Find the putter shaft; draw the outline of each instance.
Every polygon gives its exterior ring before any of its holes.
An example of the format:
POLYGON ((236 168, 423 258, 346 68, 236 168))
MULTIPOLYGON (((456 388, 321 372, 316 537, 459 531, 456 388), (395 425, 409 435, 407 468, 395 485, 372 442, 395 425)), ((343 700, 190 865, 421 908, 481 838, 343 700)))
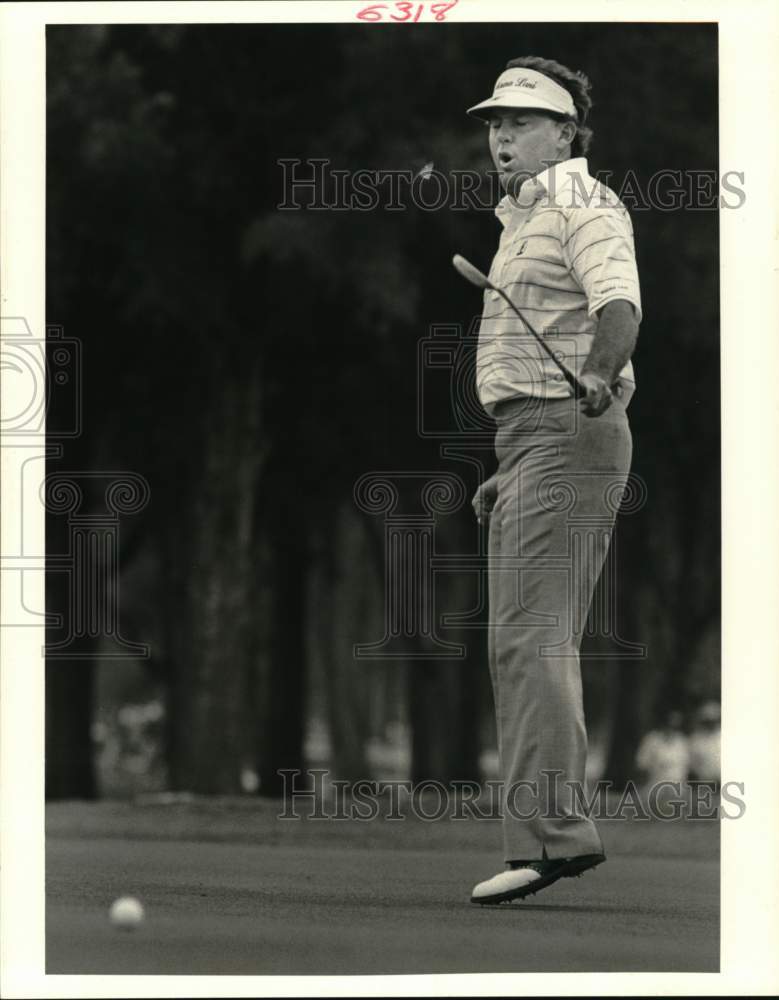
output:
POLYGON ((537 332, 508 295, 503 289, 498 288, 476 267, 457 253, 452 260, 453 266, 464 278, 477 287, 490 289, 500 294, 520 320, 546 353, 555 363, 573 390, 575 398, 584 398, 587 394, 586 389, 575 375, 562 363, 546 342, 537 332))

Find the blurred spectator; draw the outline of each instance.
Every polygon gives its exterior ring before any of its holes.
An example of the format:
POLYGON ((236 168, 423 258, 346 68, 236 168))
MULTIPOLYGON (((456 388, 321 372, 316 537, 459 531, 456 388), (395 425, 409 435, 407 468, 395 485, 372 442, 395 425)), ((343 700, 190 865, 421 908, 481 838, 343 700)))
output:
POLYGON ((164 756, 164 735, 165 709, 161 700, 153 699, 143 703, 125 703, 113 712, 108 712, 94 722, 92 728, 92 739, 96 752, 96 761, 101 794, 107 796, 124 796, 161 791, 165 786, 167 778, 164 756))
POLYGON ((690 748, 688 738, 683 729, 683 717, 681 712, 672 709, 667 715, 663 726, 647 733, 639 746, 636 759, 637 766, 646 774, 646 782, 649 787, 661 781, 686 782, 690 771, 690 748))
POLYGON ((721 775, 720 755, 721 737, 721 714, 719 702, 709 701, 700 706, 695 715, 689 743, 690 765, 690 779, 708 783, 718 788, 721 775))

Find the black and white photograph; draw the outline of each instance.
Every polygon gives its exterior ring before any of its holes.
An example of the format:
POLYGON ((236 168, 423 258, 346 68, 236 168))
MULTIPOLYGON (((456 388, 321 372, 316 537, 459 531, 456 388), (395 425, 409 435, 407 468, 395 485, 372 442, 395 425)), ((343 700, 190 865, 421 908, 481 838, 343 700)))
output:
POLYGON ((776 13, 765 3, 691 5, 592 4, 552 9, 454 0, 448 2, 164 4, 5 4, 0 84, 2 129, 3 648, 4 861, 4 996, 558 995, 772 995, 779 986, 775 921, 776 613, 776 301, 776 13))

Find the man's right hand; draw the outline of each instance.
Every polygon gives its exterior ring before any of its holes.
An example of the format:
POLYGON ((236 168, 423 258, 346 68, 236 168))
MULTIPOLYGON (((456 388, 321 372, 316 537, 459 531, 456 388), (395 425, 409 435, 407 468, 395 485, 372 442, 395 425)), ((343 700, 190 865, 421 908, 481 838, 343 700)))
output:
POLYGON ((496 502, 498 490, 498 478, 496 474, 479 486, 472 500, 472 504, 479 524, 485 524, 489 523, 490 516, 496 502))

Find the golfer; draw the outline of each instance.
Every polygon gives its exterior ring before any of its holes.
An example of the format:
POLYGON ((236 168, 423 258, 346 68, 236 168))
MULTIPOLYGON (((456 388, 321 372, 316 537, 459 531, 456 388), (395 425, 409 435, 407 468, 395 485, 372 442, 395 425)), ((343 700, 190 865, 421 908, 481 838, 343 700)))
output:
POLYGON ((481 404, 496 421, 497 473, 479 488, 473 501, 478 520, 489 523, 489 657, 503 786, 504 870, 473 888, 472 902, 486 905, 524 897, 562 878, 579 874, 606 860, 601 839, 575 788, 583 789, 587 748, 579 656, 581 639, 596 583, 602 569, 631 460, 632 442, 626 408, 635 387, 631 358, 637 339, 641 305, 630 218, 615 193, 591 177, 585 156, 593 133, 584 125, 591 105, 588 79, 554 61, 527 56, 512 60, 497 80, 493 95, 467 111, 488 123, 490 153, 505 193, 495 212, 503 228, 488 278, 506 293, 554 351, 557 361, 548 357, 495 289, 485 291, 477 354, 476 383, 481 404), (587 393, 578 400, 559 366, 574 372, 587 393))

